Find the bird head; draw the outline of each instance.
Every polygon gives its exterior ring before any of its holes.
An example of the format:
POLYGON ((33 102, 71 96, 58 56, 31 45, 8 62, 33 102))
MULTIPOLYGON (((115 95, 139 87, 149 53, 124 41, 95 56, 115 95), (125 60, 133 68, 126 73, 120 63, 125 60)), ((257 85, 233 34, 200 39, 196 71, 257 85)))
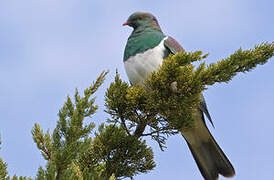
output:
POLYGON ((156 27, 154 28, 160 29, 157 19, 152 14, 145 12, 136 12, 129 16, 129 17, 126 22, 123 23, 123 26, 127 25, 134 28, 135 29, 141 26, 145 26, 143 27, 149 26, 156 27))

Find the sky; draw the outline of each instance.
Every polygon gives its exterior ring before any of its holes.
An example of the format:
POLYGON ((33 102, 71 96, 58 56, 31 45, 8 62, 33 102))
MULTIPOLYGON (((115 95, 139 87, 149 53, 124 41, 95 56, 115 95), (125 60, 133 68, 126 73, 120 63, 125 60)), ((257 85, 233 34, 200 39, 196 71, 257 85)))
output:
MULTIPOLYGON (((274 0, 200 0, 186 1, 164 0, 152 1, 140 0, 136 1, 108 0, 0 0, 0 132, 2 143, 0 155, 8 164, 8 171, 12 174, 35 177, 39 165, 44 166, 45 162, 33 141, 30 131, 35 123, 39 123, 44 130, 53 130, 58 119, 57 114, 68 94, 72 96, 76 87, 81 91, 88 87, 104 69, 110 71, 104 84, 96 94, 97 98, 97 103, 101 108, 93 119, 97 124, 104 122, 107 115, 103 112, 104 106, 104 92, 114 79, 116 68, 119 72, 123 80, 128 81, 124 69, 122 60, 124 48, 128 37, 132 30, 128 27, 121 27, 122 23, 135 11, 145 11, 153 13, 157 18, 164 33, 173 37, 188 51, 200 50, 211 55, 205 60, 208 64, 222 59, 235 52, 238 48, 249 49, 262 42, 267 41, 272 42, 274 38, 273 8, 274 0)), ((274 147, 274 120, 273 116, 274 96, 274 58, 264 65, 256 67, 252 72, 238 74, 229 84, 222 83, 209 87, 204 93, 211 115, 215 124, 215 129, 209 127, 213 135, 232 163, 236 171, 236 175, 232 180, 244 180, 273 179, 274 147)), ((156 143, 147 138, 148 143, 154 150, 157 167, 149 173, 136 176, 135 180, 202 179, 199 171, 184 140, 179 134, 168 139, 167 148, 164 152, 160 151, 156 143)))

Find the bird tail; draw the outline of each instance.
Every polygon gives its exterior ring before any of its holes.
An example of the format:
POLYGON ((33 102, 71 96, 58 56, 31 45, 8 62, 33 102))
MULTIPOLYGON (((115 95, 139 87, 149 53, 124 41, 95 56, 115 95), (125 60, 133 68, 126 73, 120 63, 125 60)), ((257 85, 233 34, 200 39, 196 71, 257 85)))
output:
POLYGON ((217 180, 219 175, 220 174, 224 176, 225 177, 232 177, 235 175, 235 171, 232 165, 224 153, 216 142, 213 137, 204 123, 205 122, 201 122, 204 124, 188 132, 182 134, 186 140, 190 150, 194 158, 199 169, 205 180, 217 180))

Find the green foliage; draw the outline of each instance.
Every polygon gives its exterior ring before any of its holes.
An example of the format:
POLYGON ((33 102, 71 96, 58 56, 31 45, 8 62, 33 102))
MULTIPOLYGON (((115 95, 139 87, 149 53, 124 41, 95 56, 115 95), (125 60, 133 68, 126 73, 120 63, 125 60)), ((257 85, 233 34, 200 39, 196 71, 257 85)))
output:
MULTIPOLYGON (((91 86, 84 91, 83 98, 76 89, 74 98, 67 97, 66 101, 58 114, 59 118, 52 134, 49 130, 45 132, 40 128, 39 124, 35 124, 31 132, 34 140, 43 157, 47 162, 45 167, 39 167, 35 180, 112 180, 126 178, 132 178, 139 173, 147 173, 155 167, 152 150, 142 138, 148 136, 157 142, 163 151, 167 137, 177 133, 182 129, 186 130, 192 127, 193 115, 200 104, 202 91, 209 85, 219 82, 228 82, 239 72, 248 72, 260 64, 266 63, 274 54, 274 43, 262 43, 253 49, 244 51, 240 49, 229 57, 207 66, 203 62, 197 67, 190 63, 205 59, 207 55, 202 55, 202 51, 190 52, 180 52, 167 58, 157 72, 153 72, 143 85, 130 86, 127 82, 122 81, 117 73, 114 81, 106 91, 105 100, 106 111, 111 117, 108 121, 108 125, 100 125, 97 132, 92 134, 95 124, 89 120, 99 107, 95 103, 94 94, 103 82, 107 73, 103 72, 91 86)), ((7 165, 0 157, 0 180, 31 180, 31 178, 14 175, 11 179, 7 171, 7 165)))
POLYGON ((258 64, 262 65, 264 64, 273 56, 274 52, 274 42, 270 43, 264 43, 257 45, 256 45, 254 49, 247 50, 243 51, 242 49, 237 50, 236 52, 229 57, 221 60, 217 63, 213 63, 208 66, 209 67, 205 69, 203 65, 200 66, 201 70, 201 81, 202 81, 204 85, 212 85, 216 82, 226 82, 226 83, 230 80, 239 72, 248 72, 255 68, 258 64))
POLYGON ((40 128, 39 124, 35 123, 34 127, 31 132, 34 140, 39 150, 40 148, 42 155, 43 156, 45 160, 47 160, 51 159, 51 139, 49 131, 48 131, 44 134, 42 130, 40 128))
POLYGON ((84 171, 88 172, 94 176, 99 177, 105 179, 114 175, 114 173, 117 179, 128 177, 132 178, 135 175, 139 173, 143 173, 147 172, 155 167, 155 164, 153 160, 153 154, 152 149, 147 147, 144 140, 142 141, 135 137, 128 135, 123 128, 112 125, 105 126, 103 123, 99 128, 99 132, 95 134, 95 137, 90 147, 86 151, 85 153, 81 155, 78 161, 80 165, 80 168, 84 171), (96 171, 93 170, 96 169, 96 171))
POLYGON ((3 161, 0 157, 0 179, 6 180, 8 176, 7 168, 7 164, 4 162, 3 161))
POLYGON ((138 85, 130 87, 127 83, 122 81, 117 73, 114 81, 107 90, 105 97, 105 105, 107 109, 106 112, 110 114, 112 118, 109 121, 110 123, 119 124, 123 127, 129 136, 134 136, 138 138, 142 136, 145 136, 144 131, 147 125, 150 125, 151 131, 156 133, 151 133, 151 137, 156 140, 159 144, 162 149, 163 144, 166 139, 162 134, 164 133, 169 134, 173 134, 173 131, 167 131, 165 126, 167 126, 167 121, 163 117, 158 115, 157 109, 154 109, 153 103, 149 93, 144 87, 138 85), (162 127, 159 126, 162 125, 162 127))
POLYGON ((41 180, 49 179, 72 180, 106 180, 127 177, 132 177, 137 174, 147 172, 155 167, 152 150, 145 145, 145 141, 142 141, 136 137, 130 136, 126 133, 124 129, 113 125, 106 126, 102 125, 99 128, 99 133, 95 133, 94 140, 90 137, 95 124, 91 122, 84 122, 85 118, 90 118, 95 112, 98 107, 94 104, 95 100, 92 96, 102 83, 107 73, 102 73, 97 80, 97 81, 84 91, 84 97, 80 96, 78 91, 76 90, 73 101, 69 96, 59 113, 59 119, 57 122, 57 126, 54 130, 52 136, 48 130, 45 134, 38 124, 35 124, 32 133, 34 141, 41 152, 44 159, 48 161, 45 169, 39 167, 36 179, 41 180))
POLYGON ((83 158, 83 160, 88 159, 96 159, 98 164, 98 160, 104 162, 106 167, 106 171, 102 173, 104 176, 109 177, 114 173, 116 177, 132 177, 140 172, 143 173, 147 172, 155 167, 155 164, 153 160, 153 154, 152 149, 147 147, 144 140, 143 142, 134 136, 129 136, 123 128, 117 127, 115 125, 111 125, 107 126, 101 125, 99 128, 99 133, 96 133, 93 143, 87 155, 86 156, 93 158, 83 158))
POLYGON ((200 61, 207 57, 207 54, 203 56, 201 51, 192 52, 188 53, 184 51, 178 53, 174 55, 170 55, 163 63, 157 72, 153 72, 146 81, 143 86, 138 85, 130 87, 126 82, 123 82, 117 73, 115 80, 110 86, 106 93, 106 103, 107 111, 112 117, 111 122, 120 124, 130 135, 132 134, 138 137, 144 136, 148 136, 157 141, 162 150, 167 136, 177 133, 181 129, 187 130, 193 126, 193 115, 197 109, 201 101, 201 92, 205 90, 207 85, 211 85, 217 82, 227 82, 233 78, 238 72, 246 72, 251 70, 259 64, 264 64, 274 55, 274 43, 262 43, 253 49, 243 51, 240 49, 229 57, 220 61, 217 63, 213 63, 206 67, 204 61, 197 68, 190 62, 200 61), (149 127, 147 132, 145 127, 149 127))
POLYGON ((192 115, 199 105, 202 91, 206 89, 206 85, 211 85, 217 82, 227 82, 239 72, 244 72, 249 71, 259 64, 264 64, 273 56, 274 48, 274 43, 264 43, 251 50, 242 51, 241 48, 229 57, 218 62, 217 64, 213 63, 206 68, 204 63, 203 63, 195 69, 194 65, 190 64, 190 62, 199 61, 207 57, 207 55, 203 56, 201 51, 192 52, 188 53, 183 51, 173 56, 169 56, 164 62, 158 72, 154 72, 148 79, 145 84, 150 91, 148 91, 149 95, 153 100, 149 101, 154 103, 149 106, 155 106, 155 109, 163 115, 167 120, 171 128, 178 129, 182 128, 186 129, 192 126, 192 115), (172 91, 171 84, 176 81, 176 92, 172 91))
POLYGON ((89 88, 84 91, 84 97, 80 96, 77 90, 74 96, 74 103, 69 96, 67 100, 58 114, 59 118, 57 122, 57 126, 54 130, 51 136, 48 130, 45 134, 38 124, 35 124, 32 133, 34 141, 44 157, 48 162, 45 169, 39 167, 36 179, 69 179, 73 180, 80 179, 91 179, 95 177, 86 178, 88 173, 82 170, 78 160, 80 156, 82 156, 91 145, 92 140, 90 136, 92 130, 95 126, 95 124, 91 122, 84 123, 84 119, 92 116, 96 111, 98 107, 94 105, 95 99, 91 97, 102 84, 107 73, 103 72, 98 78, 89 88))
POLYGON ((18 177, 15 175, 10 179, 13 180, 33 180, 30 178, 28 178, 24 176, 25 177, 22 176, 18 177))

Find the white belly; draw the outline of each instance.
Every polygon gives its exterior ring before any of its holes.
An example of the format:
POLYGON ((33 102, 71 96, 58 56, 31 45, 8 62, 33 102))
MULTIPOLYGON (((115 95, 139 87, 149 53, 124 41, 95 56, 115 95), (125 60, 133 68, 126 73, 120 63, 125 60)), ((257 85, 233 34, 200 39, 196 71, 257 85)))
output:
POLYGON ((166 36, 159 44, 159 45, 142 53, 136 54, 135 56, 131 56, 128 60, 124 62, 125 69, 128 77, 130 81, 133 85, 138 84, 142 85, 148 76, 150 74, 154 71, 157 71, 159 67, 162 63, 165 53, 164 41, 167 37, 166 36))

